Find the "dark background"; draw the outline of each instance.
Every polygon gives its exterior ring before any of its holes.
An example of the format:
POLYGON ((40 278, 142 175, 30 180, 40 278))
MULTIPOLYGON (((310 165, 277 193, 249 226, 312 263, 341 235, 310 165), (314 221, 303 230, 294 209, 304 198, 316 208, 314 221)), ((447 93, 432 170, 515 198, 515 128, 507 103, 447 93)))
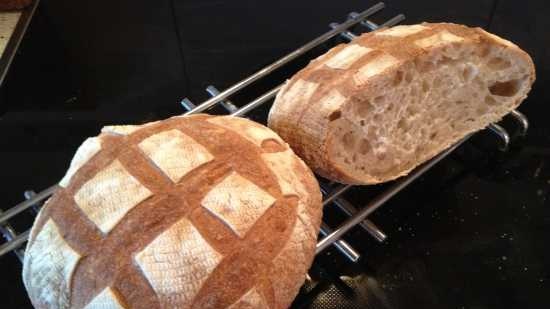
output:
MULTIPOLYGON (((43 0, 0 93, 0 159, 2 208, 6 209, 21 201, 23 190, 45 188, 61 178, 76 148, 86 136, 96 135, 103 124, 141 123, 183 113, 178 101, 188 96, 197 104, 208 97, 204 88, 211 83, 222 90, 327 30, 330 22, 343 21, 349 12, 363 10, 377 2, 356 0, 320 1, 213 1, 205 0, 169 1, 43 0)), ((550 308, 550 252, 548 238, 550 231, 550 123, 548 117, 550 38, 549 5, 544 1, 483 0, 479 1, 387 1, 386 9, 371 18, 379 24, 400 12, 407 15, 405 23, 447 21, 482 27, 515 42, 533 56, 537 69, 537 81, 530 96, 520 110, 530 118, 531 126, 528 137, 514 141, 514 147, 506 154, 499 153, 487 133, 481 133, 373 215, 373 219, 390 236, 386 244, 378 244, 356 228, 345 238, 364 254, 357 266, 347 262, 331 249, 317 259, 314 270, 317 288, 304 290, 293 306, 322 308, 550 308)), ((20 267, 13 256, 0 259, 1 308, 30 308, 20 280, 20 267)), ((277 84, 308 61, 306 56, 233 99, 239 105, 277 84)), ((368 201, 372 188, 354 190, 346 196, 360 205, 368 201)), ((328 209, 326 217, 336 225, 344 218, 328 209)), ((322 52, 339 40, 334 40, 307 56, 322 52)), ((27 218, 15 223, 22 226, 29 223, 27 218)))

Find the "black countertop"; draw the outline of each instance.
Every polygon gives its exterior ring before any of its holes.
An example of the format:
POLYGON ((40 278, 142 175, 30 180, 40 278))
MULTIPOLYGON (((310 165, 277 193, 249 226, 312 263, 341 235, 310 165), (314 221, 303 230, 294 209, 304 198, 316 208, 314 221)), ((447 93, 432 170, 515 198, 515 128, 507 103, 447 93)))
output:
MULTIPOLYGON (((372 19, 379 23, 401 11, 407 14, 407 23, 444 20, 482 26, 519 44, 532 55, 537 66, 538 79, 530 96, 520 108, 530 119, 532 125, 526 138, 515 138, 508 153, 499 152, 495 139, 489 132, 481 132, 369 217, 389 235, 387 242, 379 243, 356 227, 344 238, 363 254, 359 263, 350 263, 332 247, 318 257, 311 272, 313 280, 305 286, 293 306, 299 308, 550 308, 550 250, 547 245, 550 226, 550 132, 548 97, 549 21, 544 18, 550 10, 542 0, 519 3, 512 1, 467 1, 456 3, 387 1, 388 8, 372 19)), ((375 2, 345 0, 320 4, 313 1, 252 2, 244 1, 158 1, 153 5, 144 1, 121 1, 114 6, 106 1, 83 1, 73 4, 53 0, 42 3, 0 92, 0 156, 2 209, 22 201, 24 189, 42 190, 61 178, 74 151, 85 136, 95 135, 102 125, 117 123, 141 123, 181 113, 180 99, 189 95, 196 103, 207 97, 203 90, 210 82, 223 89, 326 30, 329 22, 342 20, 349 11, 366 9, 375 2), (79 13, 75 15, 73 5, 79 5, 79 13)), ((14 255, 0 259, 2 308, 30 308, 20 278, 20 265, 14 255)), ((279 82, 306 62, 305 57, 233 100, 241 105, 279 82)), ((388 185, 352 189, 345 197, 361 206, 388 185)), ((346 218, 329 205, 325 216, 333 227, 346 218)), ((14 223, 21 232, 33 220, 30 214, 14 223)), ((513 132, 514 124, 505 121, 504 126, 513 132)), ((266 118, 259 113, 253 115, 259 122, 266 118)))

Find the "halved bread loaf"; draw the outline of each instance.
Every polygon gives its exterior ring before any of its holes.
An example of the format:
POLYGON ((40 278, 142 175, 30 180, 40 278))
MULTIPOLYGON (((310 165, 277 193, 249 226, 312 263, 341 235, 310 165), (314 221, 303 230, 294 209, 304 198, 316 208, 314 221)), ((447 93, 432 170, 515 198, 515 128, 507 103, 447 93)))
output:
POLYGON ((446 23, 424 24, 388 28, 362 35, 350 43, 339 45, 315 60, 289 80, 278 94, 269 116, 269 126, 281 135, 317 173, 330 179, 345 183, 370 184, 387 181, 405 175, 415 167, 431 158, 469 133, 479 130, 500 119, 525 99, 535 78, 534 65, 529 55, 512 43, 480 29, 446 23))

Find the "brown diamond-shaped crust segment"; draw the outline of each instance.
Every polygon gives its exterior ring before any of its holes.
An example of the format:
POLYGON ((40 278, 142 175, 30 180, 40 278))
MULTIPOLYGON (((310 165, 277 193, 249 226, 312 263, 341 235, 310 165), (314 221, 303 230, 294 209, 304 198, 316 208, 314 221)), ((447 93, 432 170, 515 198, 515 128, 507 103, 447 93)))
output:
POLYGON ((70 302, 70 287, 73 273, 77 264, 81 257, 63 238, 57 226, 53 220, 49 219, 41 230, 38 232, 34 241, 27 249, 25 253, 25 258, 23 266, 23 280, 27 289, 34 287, 29 292, 29 296, 36 308, 69 308, 70 302))
MULTIPOLYGON (((234 172, 229 175, 220 183, 215 186, 205 197, 200 204, 207 209, 233 230, 239 237, 243 238, 247 232, 275 201, 275 198, 248 180, 234 172)), ((280 182, 281 186, 285 185, 280 182)))
MULTIPOLYGON (((47 252, 45 237, 56 249, 66 251, 51 230, 50 220, 55 223, 63 242, 81 257, 73 270, 70 285, 64 284, 64 270, 56 267, 57 263, 43 264, 48 269, 38 272, 24 271, 26 286, 34 304, 42 308, 41 291, 45 291, 46 280, 58 288, 60 297, 56 301, 64 302, 72 308, 125 308, 129 309, 192 308, 287 308, 293 299, 276 298, 271 280, 271 267, 288 268, 277 264, 287 262, 280 253, 297 230, 293 228, 298 222, 305 227, 297 237, 311 242, 311 250, 302 253, 306 262, 313 258, 316 233, 320 224, 322 208, 319 187, 311 172, 278 135, 263 126, 244 119, 203 115, 168 118, 163 121, 128 128, 110 127, 97 137, 102 148, 87 160, 72 176, 69 185, 57 191, 41 210, 32 229, 28 246, 26 269, 30 269, 47 252), (181 149, 179 139, 182 135, 191 139, 212 157, 208 162, 196 165, 189 171, 172 179, 154 159, 153 152, 161 149, 168 152, 181 149), (163 136, 166 132, 171 132, 145 151, 142 147, 147 139, 163 136), (43 279, 35 278, 36 274, 43 274, 43 279)), ((284 287, 288 296, 295 295, 309 265, 304 265, 300 278, 284 287)), ((188 163, 198 159, 194 152, 177 158, 188 163)), ((281 271, 279 277, 284 278, 288 275, 281 271)), ((294 269, 288 273, 294 279, 294 269)))
POLYGON ((191 222, 184 218, 169 228, 138 253, 135 258, 137 263, 152 287, 157 294, 163 307, 187 308, 189 303, 195 296, 206 279, 221 260, 222 256, 212 248, 196 229, 191 222))
POLYGON ((128 309, 123 303, 123 302, 117 294, 115 290, 110 287, 107 287, 99 294, 88 304, 83 309, 128 309))
POLYGON ((141 142, 139 146, 144 153, 152 160, 154 164, 168 176, 173 182, 177 183, 185 175, 194 169, 204 164, 213 160, 213 156, 209 153, 207 149, 188 136, 177 130, 169 130, 151 136, 141 142))
POLYGON ((126 213, 145 199, 153 194, 127 171, 117 159, 112 164, 99 172, 79 189, 75 196, 75 201, 78 206, 95 225, 105 234, 112 230, 116 224, 122 220, 126 213))

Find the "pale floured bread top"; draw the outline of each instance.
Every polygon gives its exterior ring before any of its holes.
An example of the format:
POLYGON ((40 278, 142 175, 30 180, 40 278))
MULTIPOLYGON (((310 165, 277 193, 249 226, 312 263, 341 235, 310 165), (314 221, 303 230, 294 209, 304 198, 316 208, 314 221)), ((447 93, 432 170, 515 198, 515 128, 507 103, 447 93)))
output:
POLYGON ((321 214, 321 198, 318 185, 311 172, 278 135, 264 126, 241 118, 198 115, 187 117, 175 117, 164 121, 138 126, 113 126, 104 128, 101 135, 86 140, 76 153, 66 175, 60 183, 62 187, 47 203, 39 214, 33 227, 24 260, 23 279, 33 304, 37 308, 84 308, 88 309, 121 308, 287 308, 299 290, 313 258, 321 214))
POLYGON ((278 94, 269 116, 269 125, 319 174, 336 181, 355 184, 368 184, 386 181, 407 174, 411 169, 424 162, 469 133, 482 129, 490 123, 498 120, 518 105, 526 96, 535 78, 534 66, 529 56, 514 44, 481 29, 446 23, 436 24, 424 24, 388 28, 362 35, 348 44, 339 45, 315 60, 289 80, 278 94))

